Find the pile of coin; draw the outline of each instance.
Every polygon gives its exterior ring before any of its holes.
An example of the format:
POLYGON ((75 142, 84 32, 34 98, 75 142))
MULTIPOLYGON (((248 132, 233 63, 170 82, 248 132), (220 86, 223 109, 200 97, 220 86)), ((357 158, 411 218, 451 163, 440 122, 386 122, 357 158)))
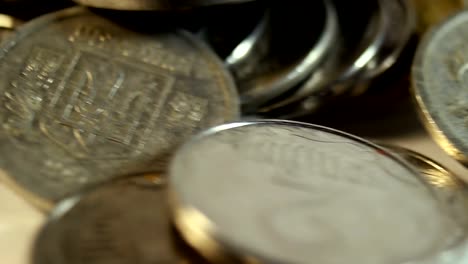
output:
MULTIPOLYGON (((33 204, 49 214, 49 220, 37 237, 31 261, 37 264, 90 263, 366 263, 464 263, 468 258, 468 193, 464 183, 440 164, 420 154, 392 146, 382 146, 328 127, 283 120, 310 115, 341 100, 352 100, 380 87, 386 80, 404 78, 409 69, 403 61, 414 52, 412 44, 418 23, 417 6, 406 0, 364 0, 357 10, 353 1, 326 0, 310 1, 197 0, 162 1, 158 0, 99 0, 51 1, 47 14, 31 9, 24 15, 13 7, 30 5, 26 0, 0 2, 8 15, 0 16, 0 27, 5 29, 0 56, 1 125, 0 130, 2 180, 33 204), (251 120, 252 116, 273 119, 251 120)), ((419 44, 413 69, 414 96, 430 130, 451 155, 468 165, 468 139, 466 135, 466 95, 462 89, 466 74, 464 34, 468 34, 468 11, 462 11, 432 29, 419 44)))

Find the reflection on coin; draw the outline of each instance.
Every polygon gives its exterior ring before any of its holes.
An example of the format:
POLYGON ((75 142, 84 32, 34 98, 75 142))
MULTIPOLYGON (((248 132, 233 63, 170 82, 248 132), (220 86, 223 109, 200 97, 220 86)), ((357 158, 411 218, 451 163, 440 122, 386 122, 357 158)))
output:
POLYGON ((269 39, 261 41, 267 41, 266 56, 256 64, 249 67, 249 71, 243 72, 248 67, 244 67, 242 72, 233 72, 238 84, 245 111, 252 112, 264 103, 285 93, 308 77, 312 71, 318 67, 330 50, 331 45, 337 36, 337 27, 334 8, 329 0, 302 2, 298 4, 289 4, 272 7, 269 14, 270 24, 269 39), (315 12, 316 16, 310 16, 309 12, 315 12), (284 16, 291 17, 286 22, 284 16), (302 36, 300 42, 298 36, 302 36))
POLYGON ((167 159, 178 145, 200 129, 223 123, 238 116, 237 94, 231 79, 216 56, 200 42, 187 33, 177 31, 153 34, 145 34, 125 29, 82 8, 73 8, 34 20, 20 30, 15 38, 5 44, 0 52, 0 86, 2 105, 0 112, 0 140, 3 154, 0 159, 0 167, 21 186, 38 196, 52 201, 77 190, 84 185, 102 181, 115 176, 151 171, 164 171, 167 159))
POLYGON ((327 128, 299 123, 280 121, 260 121, 226 124, 203 133, 179 149, 170 167, 169 185, 175 223, 188 242, 212 259, 210 249, 214 243, 219 248, 242 255, 247 255, 263 263, 310 263, 311 258, 316 263, 404 263, 445 250, 457 244, 464 234, 466 224, 445 213, 446 204, 435 195, 430 184, 425 183, 421 176, 386 150, 353 136, 327 128), (207 243, 200 243, 201 234, 212 239, 207 243))
POLYGON ((72 0, 77 3, 88 6, 99 8, 111 9, 120 10, 131 10, 135 11, 140 10, 180 10, 203 6, 207 6, 227 4, 235 4, 253 1, 254 0, 169 0, 171 1, 163 0, 95 0, 72 0))
POLYGON ((171 227, 165 189, 163 185, 154 184, 144 179, 135 179, 129 178, 104 185, 81 196, 72 197, 60 202, 52 213, 49 221, 40 233, 36 241, 33 256, 33 264, 78 264, 117 263, 121 264, 188 263, 207 263, 188 248, 175 233, 171 227))
POLYGON ((468 37, 468 11, 461 11, 427 33, 418 48, 412 71, 412 79, 415 97, 422 114, 424 123, 432 135, 445 151, 464 164, 468 166, 468 135, 467 131, 468 125, 468 91, 465 86, 468 81, 468 47, 465 42, 468 37))

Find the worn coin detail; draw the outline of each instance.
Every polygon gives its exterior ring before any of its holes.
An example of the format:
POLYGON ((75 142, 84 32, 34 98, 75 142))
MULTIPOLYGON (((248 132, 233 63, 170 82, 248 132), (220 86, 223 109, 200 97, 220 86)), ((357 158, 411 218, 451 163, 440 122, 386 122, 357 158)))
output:
MULTIPOLYGON (((193 246, 204 252, 206 246, 190 239, 194 230, 209 236, 228 251, 253 257, 264 263, 310 263, 311 258, 317 263, 403 263, 446 250, 459 242, 463 236, 466 224, 447 214, 445 201, 439 200, 423 177, 387 151, 355 137, 327 128, 291 122, 261 121, 230 124, 218 127, 198 136, 179 150, 171 164, 169 180, 175 220, 177 226, 193 246), (206 221, 193 221, 198 218, 206 221)), ((209 252, 205 252, 207 257, 211 257, 209 252)))
POLYGON ((468 164, 468 106, 467 102, 468 94, 466 87, 468 80, 468 47, 466 43, 468 36, 468 29, 466 25, 468 21, 468 11, 462 11, 444 22, 427 34, 418 48, 412 71, 412 79, 415 96, 425 125, 443 149, 459 161, 468 164))
POLYGON ((226 122, 238 117, 238 99, 232 80, 223 68, 222 64, 210 50, 188 33, 177 31, 149 34, 140 33, 123 28, 82 8, 73 8, 34 20, 20 30, 16 37, 5 44, 0 52, 0 76, 1 118, 0 137, 2 153, 0 160, 0 167, 17 183, 25 189, 44 199, 53 201, 86 185, 102 181, 116 176, 151 171, 164 171, 166 162, 176 146, 201 129, 226 122))
POLYGON ((59 264, 68 263, 72 264, 127 263, 151 264, 156 263, 207 263, 184 244, 174 231, 170 223, 169 213, 164 184, 154 184, 143 178, 130 178, 110 183, 78 196, 72 197, 60 202, 51 214, 51 218, 40 233, 36 241, 33 256, 33 264, 59 264))

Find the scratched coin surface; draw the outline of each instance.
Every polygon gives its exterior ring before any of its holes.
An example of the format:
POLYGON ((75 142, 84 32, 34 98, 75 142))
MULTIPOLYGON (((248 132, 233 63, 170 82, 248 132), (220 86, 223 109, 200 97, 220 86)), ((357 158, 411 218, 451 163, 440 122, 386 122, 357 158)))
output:
POLYGON ((167 159, 178 145, 200 129, 223 123, 238 116, 237 95, 231 79, 216 56, 209 49, 188 33, 177 30, 151 34, 138 33, 121 27, 82 8, 77 7, 42 17, 24 26, 15 37, 5 44, 0 52, 0 80, 1 111, 0 144, 3 153, 0 157, 0 167, 8 174, 15 184, 46 201, 54 201, 77 190, 83 186, 121 175, 152 171, 164 171, 167 159))
POLYGON ((418 48, 412 71, 412 79, 415 97, 422 114, 424 123, 433 136, 443 149, 455 158, 467 165, 468 161, 468 92, 466 85, 468 81, 468 47, 466 43, 468 36, 468 11, 461 11, 427 33, 418 48))
POLYGON ((33 252, 33 264, 98 264, 111 263, 118 264, 191 263, 207 263, 184 243, 171 226, 165 188, 163 184, 152 183, 142 178, 130 178, 104 185, 81 195, 69 198, 59 203, 52 213, 50 219, 38 235, 33 252))
POLYGON ((227 251, 255 258, 262 263, 310 263, 311 258, 316 263, 404 263, 447 250, 458 244, 465 236, 467 221, 446 213, 448 203, 435 195, 433 188, 419 173, 385 150, 353 136, 329 128, 283 121, 259 121, 223 125, 201 134, 179 149, 170 166, 169 186, 175 224, 189 242, 210 258, 214 258, 200 240, 190 238, 203 234, 227 251))

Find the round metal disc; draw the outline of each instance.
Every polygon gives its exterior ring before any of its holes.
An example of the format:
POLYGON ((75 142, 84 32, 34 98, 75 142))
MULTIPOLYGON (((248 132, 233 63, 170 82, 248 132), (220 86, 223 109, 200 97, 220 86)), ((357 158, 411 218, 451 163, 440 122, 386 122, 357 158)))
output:
POLYGON ((198 7, 219 5, 232 4, 237 4, 254 1, 255 0, 169 0, 171 1, 163 0, 72 0, 75 2, 87 6, 99 8, 119 10, 137 11, 154 10, 160 10, 164 11, 169 10, 183 10, 198 7))
POLYGON ((51 217, 36 239, 33 257, 33 264, 99 264, 103 263, 126 264, 185 263, 189 264, 196 263, 201 264, 206 262, 183 243, 171 226, 165 188, 162 184, 153 183, 143 178, 129 178, 104 185, 80 195, 62 200, 51 213, 51 217))
POLYGON ((79 7, 44 16, 25 25, 14 38, 5 43, 0 53, 0 95, 2 102, 0 110, 0 144, 4 154, 0 158, 0 167, 17 185, 45 201, 52 202, 79 189, 83 186, 102 181, 121 175, 152 171, 165 171, 167 161, 176 147, 198 131, 237 118, 239 113, 237 94, 232 80, 217 57, 205 45, 188 33, 175 31, 146 34, 124 28, 79 7))
POLYGON ((201 134, 179 149, 170 166, 169 185, 175 224, 187 241, 208 257, 215 259, 210 252, 214 244, 232 254, 244 256, 262 263, 310 263, 311 259, 316 263, 404 263, 430 256, 438 252, 445 252, 457 245, 465 238, 468 225, 466 214, 467 202, 439 199, 433 185, 404 162, 384 149, 356 137, 328 128, 300 123, 280 121, 254 121, 222 125, 201 134), (447 212, 448 208, 453 208, 455 204, 461 219, 447 212), (210 242, 202 241, 196 237, 211 238, 210 242))
POLYGON ((465 86, 468 81, 468 47, 466 43, 468 36, 468 11, 462 11, 447 20, 429 32, 422 41, 418 48, 412 71, 413 90, 425 125, 439 144, 445 151, 464 164, 468 166, 468 91, 465 86))

